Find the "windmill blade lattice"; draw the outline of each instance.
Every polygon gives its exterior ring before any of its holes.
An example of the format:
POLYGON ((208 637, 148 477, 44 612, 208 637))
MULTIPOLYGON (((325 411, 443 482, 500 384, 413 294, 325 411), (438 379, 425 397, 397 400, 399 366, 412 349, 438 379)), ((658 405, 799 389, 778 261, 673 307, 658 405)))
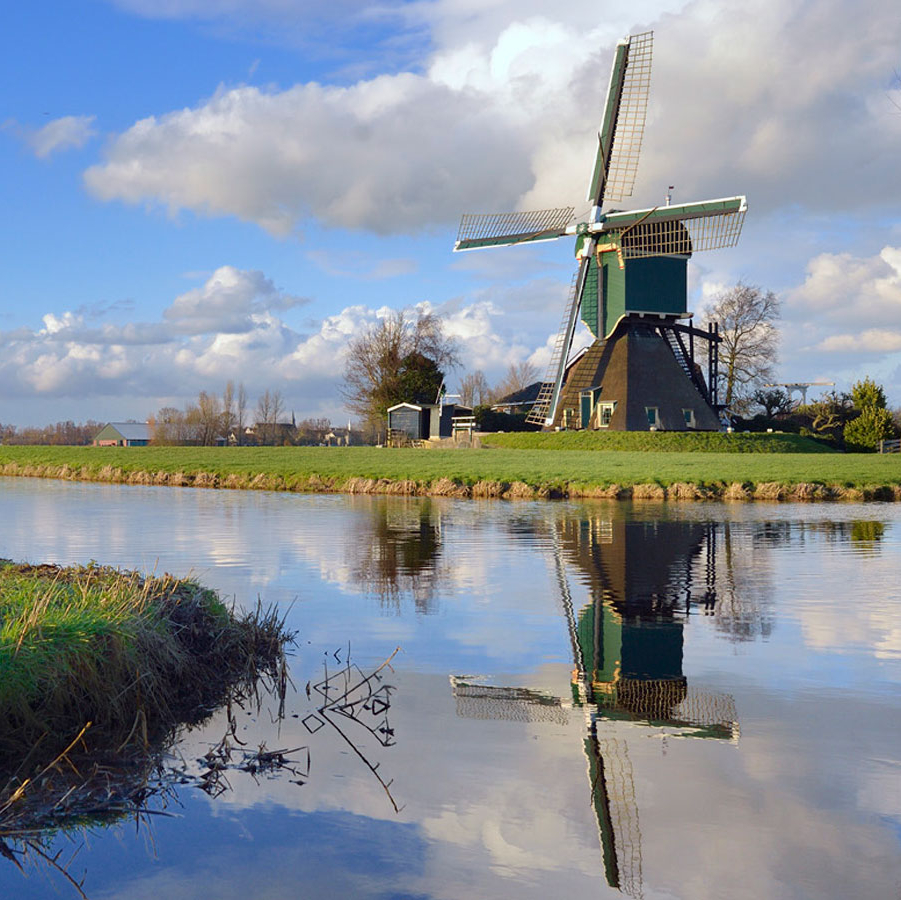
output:
POLYGON ((724 200, 710 201, 624 213, 609 213, 604 223, 604 230, 623 229, 621 233, 621 248, 624 258, 638 258, 656 256, 687 255, 696 252, 735 246, 739 240, 747 208, 744 196, 724 200))
POLYGON ((461 250, 553 239, 564 234, 574 215, 574 207, 496 214, 466 214, 462 218, 454 249, 461 250))
POLYGON ((628 62, 624 76, 604 189, 604 200, 621 200, 632 195, 644 133, 650 84, 653 43, 653 31, 631 36, 629 40, 628 62))

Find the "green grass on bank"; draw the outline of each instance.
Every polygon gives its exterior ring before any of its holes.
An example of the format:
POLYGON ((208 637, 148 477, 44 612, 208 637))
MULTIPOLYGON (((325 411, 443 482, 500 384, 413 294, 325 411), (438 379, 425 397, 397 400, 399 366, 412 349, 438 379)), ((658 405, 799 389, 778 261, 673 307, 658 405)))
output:
POLYGON ((216 595, 195 583, 166 576, 158 578, 96 566, 62 568, 48 565, 20 565, 0 560, 0 761, 19 756, 36 741, 44 747, 67 743, 90 721, 89 737, 104 737, 105 746, 114 747, 131 739, 147 742, 164 734, 180 722, 201 718, 243 679, 276 662, 283 640, 282 626, 273 613, 235 617, 216 595))
POLYGON ((586 430, 555 433, 541 432, 498 433, 485 436, 482 440, 483 446, 509 449, 532 450, 569 450, 671 452, 688 451, 708 453, 835 453, 835 449, 817 440, 790 433, 660 432, 611 432, 586 430))
POLYGON ((60 477, 111 480, 110 473, 118 468, 124 479, 143 473, 182 474, 191 477, 202 473, 209 477, 195 479, 195 484, 304 490, 339 489, 351 478, 434 483, 444 478, 469 487, 479 482, 522 482, 534 486, 560 487, 566 485, 592 486, 691 483, 702 485, 775 482, 785 484, 812 483, 856 487, 901 484, 901 455, 804 453, 757 453, 620 451, 607 453, 594 450, 510 449, 447 450, 385 449, 366 447, 336 448, 214 448, 168 447, 123 448, 0 446, 0 466, 15 465, 7 474, 52 474, 40 467, 68 467, 60 477))

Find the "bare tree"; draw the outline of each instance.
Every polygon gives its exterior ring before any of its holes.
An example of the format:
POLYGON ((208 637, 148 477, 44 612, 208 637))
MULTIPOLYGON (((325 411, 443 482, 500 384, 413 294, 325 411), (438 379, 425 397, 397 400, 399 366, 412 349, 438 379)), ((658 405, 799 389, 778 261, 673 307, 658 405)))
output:
POLYGON ((442 319, 433 313, 419 314, 401 310, 394 312, 368 328, 349 345, 342 390, 348 409, 368 422, 382 421, 390 405, 400 402, 434 401, 445 370, 456 364, 456 346, 453 340, 444 335, 442 319))
POLYGON ((494 394, 499 398, 522 390, 535 382, 538 378, 538 370, 530 363, 525 361, 520 363, 511 364, 505 376, 495 389, 494 394))
POLYGON ((756 388, 771 380, 777 357, 779 335, 774 323, 780 317, 780 302, 773 292, 741 282, 715 297, 713 305, 705 315, 705 323, 717 322, 722 339, 719 350, 720 396, 725 406, 736 412, 746 412, 751 404, 751 398, 756 388))
POLYGON ((181 443, 184 438, 185 416, 184 412, 174 407, 162 407, 150 421, 151 442, 155 444, 168 445, 181 443))
POLYGON ((220 417, 220 432, 226 439, 235 429, 236 425, 235 402, 235 391, 233 382, 229 380, 226 385, 222 399, 222 409, 220 417))
POLYGON ((238 387, 236 402, 236 421, 237 439, 239 444, 244 443, 245 436, 247 405, 247 394, 244 384, 240 383, 238 387))
POLYGON ((188 403, 185 407, 181 439, 181 443, 196 444, 201 442, 203 426, 202 422, 203 414, 198 404, 188 403))
POLYGON ((493 393, 484 374, 480 369, 475 372, 464 376, 460 383, 461 405, 472 407, 482 405, 489 405, 493 400, 493 393))
POLYGON ((268 388, 258 400, 256 411, 256 430, 258 443, 271 444, 280 443, 281 431, 279 427, 279 420, 284 412, 284 402, 280 391, 270 391, 268 388))
POLYGON ((199 427, 197 433, 196 439, 203 446, 210 446, 214 445, 219 434, 221 423, 221 408, 218 396, 201 391, 196 405, 198 422, 199 427))
MULTIPOLYGON (((272 424, 276 426, 284 423, 280 422, 285 412, 285 404, 281 392, 277 390, 271 392, 272 424)), ((280 443, 280 434, 277 428, 275 430, 274 440, 280 443)))

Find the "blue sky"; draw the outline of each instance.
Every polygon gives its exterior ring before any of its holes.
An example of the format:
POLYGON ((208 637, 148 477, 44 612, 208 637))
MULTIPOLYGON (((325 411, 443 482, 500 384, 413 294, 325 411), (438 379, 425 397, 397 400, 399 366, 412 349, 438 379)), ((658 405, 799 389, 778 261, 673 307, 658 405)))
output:
POLYGON ((142 419, 163 405, 180 405, 203 389, 219 392, 228 379, 245 383, 252 398, 267 388, 280 389, 295 414, 346 418, 338 391, 346 342, 388 309, 429 304, 461 344, 462 365, 450 382, 478 367, 496 381, 512 362, 528 360, 543 370, 574 265, 568 242, 457 255, 450 252, 460 214, 571 205, 582 209, 613 44, 621 35, 654 29, 655 61, 644 147, 632 205, 657 205, 672 183, 677 202, 746 193, 750 210, 739 247, 695 256, 690 273, 693 310, 741 278, 773 290, 784 300, 779 380, 835 380, 840 388, 867 373, 886 383, 891 403, 901 405, 901 174, 897 162, 901 133, 901 19, 890 2, 770 0, 754 5, 664 0, 561 10, 538 0, 300 3, 293 0, 93 0, 78 4, 38 1, 9 8, 0 40, 0 71, 7 88, 0 117, 1 196, 5 211, 0 227, 0 423, 41 424, 63 418, 142 419))

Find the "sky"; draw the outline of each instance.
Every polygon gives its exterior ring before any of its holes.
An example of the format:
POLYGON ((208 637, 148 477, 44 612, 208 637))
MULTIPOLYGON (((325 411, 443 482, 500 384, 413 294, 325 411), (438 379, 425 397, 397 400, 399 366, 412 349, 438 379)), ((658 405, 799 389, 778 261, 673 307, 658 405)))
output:
POLYGON ((0 422, 26 427, 65 419, 144 420, 163 406, 181 406, 203 390, 220 393, 228 380, 244 383, 252 401, 266 389, 279 390, 295 416, 348 420, 339 389, 348 342, 393 309, 439 312, 460 348, 460 365, 447 379, 451 389, 476 368, 497 382, 513 362, 546 367, 575 265, 569 240, 459 254, 451 251, 461 214, 573 205, 582 214, 615 41, 653 29, 654 57, 648 118, 634 193, 623 209, 660 205, 671 184, 674 203, 746 194, 749 210, 738 247, 695 255, 690 266, 690 308, 698 317, 717 294, 741 280, 775 292, 782 302, 777 381, 834 381, 840 391, 865 375, 884 383, 891 406, 901 405, 901 16, 891 0, 761 0, 756 4, 673 0, 562 6, 541 0, 337 0, 328 4, 289 0, 35 0, 8 6, 0 39, 0 77, 6 86, 0 116, 0 422))

